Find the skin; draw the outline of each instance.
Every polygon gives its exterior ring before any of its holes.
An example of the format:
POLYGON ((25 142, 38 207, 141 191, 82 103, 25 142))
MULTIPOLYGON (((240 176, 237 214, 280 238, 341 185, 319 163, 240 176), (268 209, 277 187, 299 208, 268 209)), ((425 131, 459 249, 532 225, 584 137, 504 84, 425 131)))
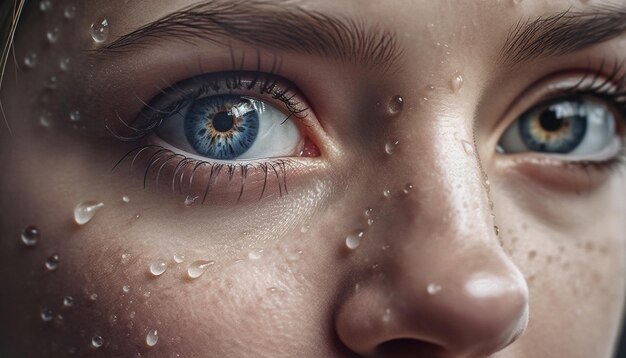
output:
MULTIPOLYGON (((190 1, 106 1, 81 2, 74 20, 63 19, 63 10, 71 1, 56 1, 50 13, 28 8, 14 44, 19 69, 10 63, 0 95, 13 135, 4 127, 1 133, 0 224, 0 276, 5 288, 0 303, 1 356, 134 356, 193 357, 204 356, 309 357, 388 356, 437 357, 610 357, 616 339, 624 300, 626 181, 623 170, 573 169, 531 154, 497 155, 495 148, 502 133, 516 118, 539 101, 537 95, 551 74, 589 64, 596 67, 602 57, 626 60, 625 36, 565 56, 536 60, 513 68, 497 64, 497 57, 506 35, 519 20, 557 13, 573 6, 583 9, 606 1, 527 0, 517 5, 509 1, 294 1, 306 9, 358 18, 397 33, 405 54, 390 72, 308 55, 260 49, 263 70, 270 71, 274 54, 282 60, 280 75, 295 83, 311 108, 304 130, 322 154, 315 158, 293 158, 297 165, 287 174, 289 194, 279 192, 275 175, 270 177, 264 199, 258 200, 261 178, 254 174, 240 204, 234 204, 239 186, 220 185, 203 205, 184 206, 185 197, 151 181, 143 188, 143 166, 131 170, 128 160, 112 172, 113 165, 138 144, 115 140, 103 125, 117 114, 131 118, 167 83, 174 83, 199 74, 232 70, 230 50, 215 44, 157 41, 158 45, 90 60, 87 50, 97 48, 87 31, 96 18, 109 19, 112 39, 194 2, 190 1), (86 226, 73 222, 74 206, 89 199, 106 204, 86 226), (37 225, 42 235, 36 247, 26 248, 18 238, 27 225, 37 225), (199 259, 216 261, 202 277, 188 279, 187 266, 199 259), (396 116, 385 115, 386 104, 395 94, 404 97, 404 110, 396 116), (160 257, 168 262, 168 270, 158 278, 149 273, 149 266, 160 257), (359 248, 347 250, 345 237, 365 229, 359 248), (39 315, 43 306, 64 317, 44 324, 39 315), (57 25, 61 35, 55 44, 47 44, 43 33, 57 25), (43 264, 54 251, 61 257, 57 270, 48 271, 43 264), (25 68, 20 60, 34 50, 39 59, 35 68, 25 68), (67 114, 76 107, 81 111, 80 129, 73 128, 67 114), (145 337, 152 328, 158 330, 158 344, 148 348, 145 337), (43 128, 37 120, 43 111, 50 111, 51 128, 43 128), (457 92, 450 85, 457 70, 465 80, 457 92), (61 72, 57 64, 64 55, 71 59, 69 71, 61 72), (56 90, 44 89, 45 79, 57 74, 56 90), (105 339, 102 348, 92 348, 90 339, 97 334, 105 339), (384 154, 385 142, 400 141, 391 155, 384 154), (65 295, 74 297, 73 308, 62 307, 65 295), (185 263, 174 263, 173 254, 185 254, 185 263), (364 213, 372 207, 370 226, 364 213)), ((256 70, 255 46, 233 42, 235 57, 247 52, 244 68, 256 70)))

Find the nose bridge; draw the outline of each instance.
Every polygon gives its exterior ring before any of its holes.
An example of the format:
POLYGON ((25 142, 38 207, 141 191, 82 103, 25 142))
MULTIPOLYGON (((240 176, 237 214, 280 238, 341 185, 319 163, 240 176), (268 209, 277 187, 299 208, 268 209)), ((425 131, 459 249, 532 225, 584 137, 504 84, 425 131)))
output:
MULTIPOLYGON (((348 300, 340 312, 337 324, 340 336, 355 351, 365 354, 380 353, 380 347, 392 347, 397 340, 425 342, 454 357, 489 355, 509 344, 525 327, 528 316, 528 291, 523 276, 502 250, 494 223, 488 184, 470 139, 454 131, 425 136, 414 143, 413 152, 409 147, 398 160, 411 165, 398 173, 408 174, 414 190, 386 200, 382 212, 386 213, 378 222, 379 227, 371 233, 384 239, 389 248, 376 254, 385 280, 373 279, 363 285, 363 289, 348 300)), ((415 353, 424 353, 420 348, 415 353)))

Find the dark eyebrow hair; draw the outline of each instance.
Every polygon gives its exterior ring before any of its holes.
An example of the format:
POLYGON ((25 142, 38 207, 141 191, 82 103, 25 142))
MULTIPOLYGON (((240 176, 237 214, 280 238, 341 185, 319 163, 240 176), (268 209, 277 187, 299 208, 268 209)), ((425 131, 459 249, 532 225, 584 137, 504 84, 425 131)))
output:
POLYGON ((590 11, 574 11, 570 9, 554 15, 539 18, 532 21, 528 20, 520 21, 508 36, 501 52, 501 59, 503 63, 513 64, 530 61, 539 57, 558 56, 568 54, 615 38, 626 33, 626 7, 610 6, 593 7, 590 11))
POLYGON ((300 52, 321 57, 329 57, 352 64, 379 67, 387 70, 398 61, 404 51, 400 46, 394 33, 376 26, 367 27, 364 23, 350 18, 331 15, 294 6, 261 0, 250 1, 240 0, 210 0, 174 12, 118 38, 111 43, 96 50, 96 52, 125 51, 138 47, 151 45, 150 40, 166 41, 172 39, 191 43, 198 39, 225 46, 231 46, 232 40, 276 50, 300 52))

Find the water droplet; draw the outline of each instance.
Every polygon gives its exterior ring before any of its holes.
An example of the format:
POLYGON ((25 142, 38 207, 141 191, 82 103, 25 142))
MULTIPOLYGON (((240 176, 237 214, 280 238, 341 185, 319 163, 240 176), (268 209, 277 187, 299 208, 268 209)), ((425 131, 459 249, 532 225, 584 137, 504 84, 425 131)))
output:
POLYGON ((57 88, 57 77, 53 75, 51 76, 49 76, 44 82, 44 87, 48 89, 53 90, 57 88))
POLYGON ((167 269, 168 265, 166 261, 160 258, 156 260, 150 265, 150 272, 155 276, 159 276, 163 274, 167 269))
POLYGON ((73 5, 68 5, 64 10, 64 17, 67 19, 72 19, 75 17, 77 10, 77 8, 73 5))
POLYGON ((94 335, 92 338, 91 343, 93 347, 97 348, 101 347, 104 343, 104 338, 99 335, 94 335))
POLYGON ((385 323, 389 323, 391 319, 391 310, 388 308, 386 308, 382 318, 382 321, 385 323))
POLYGON ((21 235, 21 240, 25 246, 34 246, 37 244, 40 237, 40 232, 38 228, 34 226, 27 226, 23 231, 21 235))
POLYGON ((270 287, 266 290, 271 293, 277 292, 278 289, 275 287, 270 287))
POLYGON ((51 116, 50 112, 49 112, 45 111, 47 112, 42 113, 40 117, 39 118, 39 123, 42 127, 47 128, 49 128, 50 127, 52 123, 51 120, 51 116))
POLYGON ((370 217, 373 213, 373 209, 371 208, 367 208, 369 209, 366 209, 364 213, 365 217, 370 217))
POLYGON ((307 225, 303 225, 300 229, 301 234, 302 233, 305 233, 309 231, 310 227, 308 224, 307 225))
POLYGON ((50 0, 41 0, 39 4, 39 7, 42 12, 46 12, 50 10, 52 8, 52 4, 50 0))
POLYGON ((389 101, 387 107, 387 115, 391 117, 391 116, 395 116, 402 112, 404 105, 404 101, 403 97, 399 95, 394 95, 389 101))
POLYGON ((348 235, 345 240, 346 247, 351 250, 353 250, 359 247, 362 239, 364 235, 364 232, 359 230, 356 233, 348 235))
POLYGON ((494 225, 494 232, 496 236, 499 236, 500 230, 498 226, 499 225, 494 225))
POLYGON ((91 36, 95 43, 101 43, 107 40, 109 32, 109 24, 107 19, 102 19, 92 24, 91 23, 90 32, 91 36))
POLYGON ((412 189, 413 189, 413 185, 409 183, 409 184, 406 185, 403 191, 405 194, 409 194, 412 189))
POLYGON ((157 344, 158 340, 158 334, 157 330, 150 330, 147 335, 146 338, 146 344, 151 347, 157 344))
POLYGON ((184 262, 185 260, 185 255, 183 254, 174 254, 173 257, 174 261, 179 264, 184 262))
POLYGON ((24 57, 24 65, 28 68, 34 68, 37 64, 37 59, 38 57, 36 53, 33 52, 28 54, 24 57))
POLYGON ((393 154, 396 148, 399 143, 399 140, 396 140, 392 141, 388 141, 385 145, 385 153, 387 153, 389 155, 393 154))
POLYGON ((53 254, 49 256, 45 262, 45 266, 47 269, 52 271, 57 269, 59 261, 59 255, 55 253, 53 253, 53 254))
POLYGON ((75 109, 71 111, 69 115, 71 121, 75 122, 80 121, 81 117, 80 112, 78 109, 75 109))
POLYGON ((49 43, 54 44, 57 42, 60 36, 60 32, 59 28, 56 27, 50 30, 46 33, 46 37, 49 43))
POLYGON ((187 272, 189 277, 193 279, 195 279, 203 275, 206 270, 215 263, 213 260, 209 261, 203 260, 197 260, 192 263, 188 268, 187 272))
POLYGON ((125 203, 129 203, 131 200, 129 196, 124 195, 122 198, 122 201, 125 203))
POLYGON ((367 220, 367 225, 370 226, 374 223, 374 219, 371 219, 371 218, 367 220))
POLYGON ((262 257, 263 250, 259 250, 257 251, 252 251, 248 253, 248 258, 251 260, 256 260, 262 257))
POLYGON ((381 248, 382 251, 385 251, 389 249, 390 247, 390 245, 383 245, 381 248))
POLYGON ((85 201, 77 205, 74 210, 74 219, 77 224, 82 225, 87 223, 92 220, 98 210, 104 206, 103 202, 89 201, 85 201))
POLYGON ((72 307, 74 303, 74 300, 72 296, 65 296, 63 299, 63 306, 66 307, 72 307))
POLYGON ((193 196, 187 195, 184 201, 184 205, 188 207, 189 207, 195 204, 196 200, 200 197, 198 196, 193 196))
POLYGON ((456 71, 453 75, 450 81, 450 85, 451 89, 454 93, 458 93, 463 85, 464 81, 464 79, 462 75, 459 71, 456 71))
POLYGON ((46 322, 50 322, 53 318, 53 313, 50 309, 46 308, 42 308, 40 314, 42 321, 46 322))
POLYGON ((466 140, 461 140, 462 145, 464 150, 466 154, 471 155, 473 155, 474 151, 474 145, 470 142, 466 140))
POLYGON ((383 192, 383 196, 386 198, 390 197, 391 195, 391 191, 389 189, 385 189, 383 192))
POLYGON ((98 294, 94 293, 90 295, 90 300, 92 301, 96 301, 98 298, 98 294))
POLYGON ((69 70, 69 68, 71 60, 69 57, 62 57, 59 62, 59 66, 60 70, 65 72, 69 70))
POLYGON ((442 290, 442 286, 434 283, 430 283, 427 287, 427 291, 429 295, 434 295, 438 293, 442 290))
POLYGON ((124 293, 129 293, 130 291, 130 286, 128 285, 124 285, 122 289, 124 293))

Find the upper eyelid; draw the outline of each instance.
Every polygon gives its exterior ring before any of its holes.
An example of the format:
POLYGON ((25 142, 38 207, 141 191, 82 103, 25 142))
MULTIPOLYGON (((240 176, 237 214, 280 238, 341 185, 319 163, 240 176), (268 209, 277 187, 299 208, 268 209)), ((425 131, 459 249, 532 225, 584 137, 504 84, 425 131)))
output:
POLYGON ((293 116, 302 120, 306 119, 309 109, 300 102, 293 99, 299 94, 291 82, 275 74, 256 71, 231 71, 205 74, 189 78, 160 90, 158 95, 147 103, 142 101, 144 106, 138 115, 146 122, 143 126, 130 125, 121 118, 117 118, 125 128, 133 133, 129 135, 121 135, 108 122, 106 127, 114 137, 126 141, 139 139, 150 133, 169 117, 177 114, 185 105, 206 95, 224 93, 230 91, 251 91, 256 86, 260 86, 261 92, 258 96, 265 94, 276 100, 283 102, 289 113, 285 120, 293 116), (242 86, 243 82, 251 82, 249 86, 242 86), (214 87, 218 84, 227 86, 226 88, 214 87))

